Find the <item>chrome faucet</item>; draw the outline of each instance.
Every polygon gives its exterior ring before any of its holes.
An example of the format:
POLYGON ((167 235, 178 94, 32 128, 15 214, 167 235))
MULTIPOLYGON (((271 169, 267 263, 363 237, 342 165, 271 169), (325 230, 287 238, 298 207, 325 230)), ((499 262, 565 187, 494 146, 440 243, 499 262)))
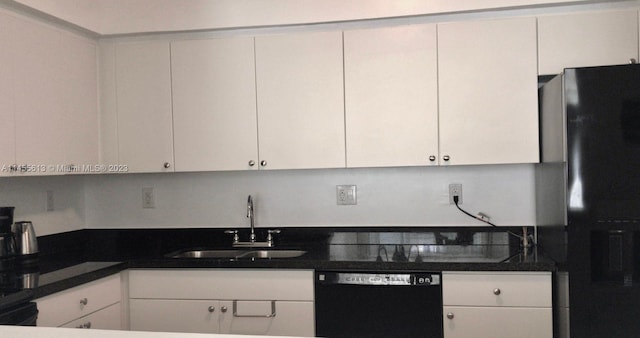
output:
POLYGON ((280 233, 280 230, 274 229, 267 230, 267 236, 266 241, 260 242, 256 241, 255 227, 254 212, 254 207, 253 200, 251 195, 249 195, 247 201, 247 211, 246 216, 250 221, 250 236, 249 241, 240 241, 239 234, 239 230, 226 230, 225 233, 233 235, 232 247, 274 247, 274 234, 280 233))
POLYGON ((255 242, 256 240, 255 230, 254 223, 254 207, 252 197, 251 195, 248 196, 247 205, 247 216, 245 217, 249 218, 250 222, 250 227, 251 231, 250 236, 250 242, 255 242))

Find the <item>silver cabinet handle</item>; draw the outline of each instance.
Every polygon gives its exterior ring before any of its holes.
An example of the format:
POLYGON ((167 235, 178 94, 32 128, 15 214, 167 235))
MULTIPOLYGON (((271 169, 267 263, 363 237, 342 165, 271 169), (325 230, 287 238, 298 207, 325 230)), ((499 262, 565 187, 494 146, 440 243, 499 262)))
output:
POLYGON ((215 307, 213 306, 209 306, 208 308, 208 312, 213 313, 215 311, 215 307))
POLYGON ((248 163, 249 166, 252 167, 255 165, 255 161, 254 160, 250 160, 248 163))
POLYGON ((629 63, 630 64, 636 64, 637 62, 638 61, 634 58, 630 58, 629 63))
POLYGON ((86 322, 88 323, 84 323, 77 326, 75 327, 77 328, 84 329, 82 328, 90 329, 91 327, 91 322, 86 322))
POLYGON ((432 155, 430 156, 429 157, 429 161, 434 162, 436 159, 437 158, 433 155, 432 155))
POLYGON ((80 304, 84 306, 86 306, 88 303, 88 299, 86 298, 84 298, 80 300, 80 304))
POLYGON ((444 161, 449 161, 450 160, 450 156, 448 155, 444 155, 443 158, 444 161))
POLYGON ((495 288, 493 291, 493 294, 496 295, 496 296, 501 294, 501 290, 499 288, 495 288))
POLYGON ((165 162, 163 165, 164 168, 167 169, 171 167, 171 164, 169 162, 165 162))
POLYGON ((448 319, 452 319, 454 318, 454 314, 450 312, 446 314, 446 316, 448 319))
POLYGON ((229 310, 228 309, 226 306, 222 306, 221 308, 221 312, 224 313, 225 313, 229 310))
POLYGON ((267 161, 266 160, 262 160, 260 163, 261 166, 264 167, 267 165, 267 161))
POLYGON ((237 300, 233 300, 233 316, 236 317, 257 318, 272 318, 276 316, 276 306, 275 301, 271 300, 271 314, 265 315, 239 315, 237 312, 237 300))

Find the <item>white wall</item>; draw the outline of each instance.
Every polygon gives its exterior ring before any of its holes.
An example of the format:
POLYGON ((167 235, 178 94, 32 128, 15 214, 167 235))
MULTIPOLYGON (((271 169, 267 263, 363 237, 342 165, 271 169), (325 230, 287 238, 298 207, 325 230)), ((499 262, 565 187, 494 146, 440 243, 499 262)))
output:
POLYGON ((534 165, 502 165, 496 166, 423 167, 396 168, 309 170, 151 174, 103 175, 85 177, 87 228, 217 227, 228 228, 247 227, 246 210, 247 195, 253 195, 256 211, 256 223, 257 227, 304 226, 456 226, 484 225, 463 215, 448 203, 448 183, 463 183, 463 206, 474 214, 481 211, 489 215, 494 223, 501 225, 535 225, 534 165), (336 185, 353 184, 357 185, 358 204, 354 206, 336 206, 336 185), (156 209, 142 209, 142 187, 154 187, 156 209))
POLYGON ((28 220, 33 222, 35 230, 38 236, 81 229, 85 226, 84 177, 62 176, 52 176, 48 177, 13 177, 0 179, 0 206, 15 206, 14 221, 28 220), (53 192, 54 198, 54 211, 46 211, 46 194, 48 190, 53 192))

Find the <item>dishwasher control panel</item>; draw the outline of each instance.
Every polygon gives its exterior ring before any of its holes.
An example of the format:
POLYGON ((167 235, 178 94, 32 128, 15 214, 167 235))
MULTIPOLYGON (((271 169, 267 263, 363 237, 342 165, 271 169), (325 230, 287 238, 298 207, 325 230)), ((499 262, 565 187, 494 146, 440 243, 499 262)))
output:
POLYGON ((334 272, 317 272, 317 282, 323 284, 338 284, 361 285, 371 285, 410 286, 423 286, 440 285, 441 277, 439 273, 356 273, 334 272))

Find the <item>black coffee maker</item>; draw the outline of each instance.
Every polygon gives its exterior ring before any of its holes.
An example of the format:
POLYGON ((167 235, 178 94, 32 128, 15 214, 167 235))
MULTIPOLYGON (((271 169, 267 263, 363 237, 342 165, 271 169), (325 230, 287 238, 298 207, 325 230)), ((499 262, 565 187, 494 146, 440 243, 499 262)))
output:
POLYGON ((14 207, 0 207, 0 271, 8 269, 13 267, 16 253, 16 243, 11 228, 13 223, 14 207))

